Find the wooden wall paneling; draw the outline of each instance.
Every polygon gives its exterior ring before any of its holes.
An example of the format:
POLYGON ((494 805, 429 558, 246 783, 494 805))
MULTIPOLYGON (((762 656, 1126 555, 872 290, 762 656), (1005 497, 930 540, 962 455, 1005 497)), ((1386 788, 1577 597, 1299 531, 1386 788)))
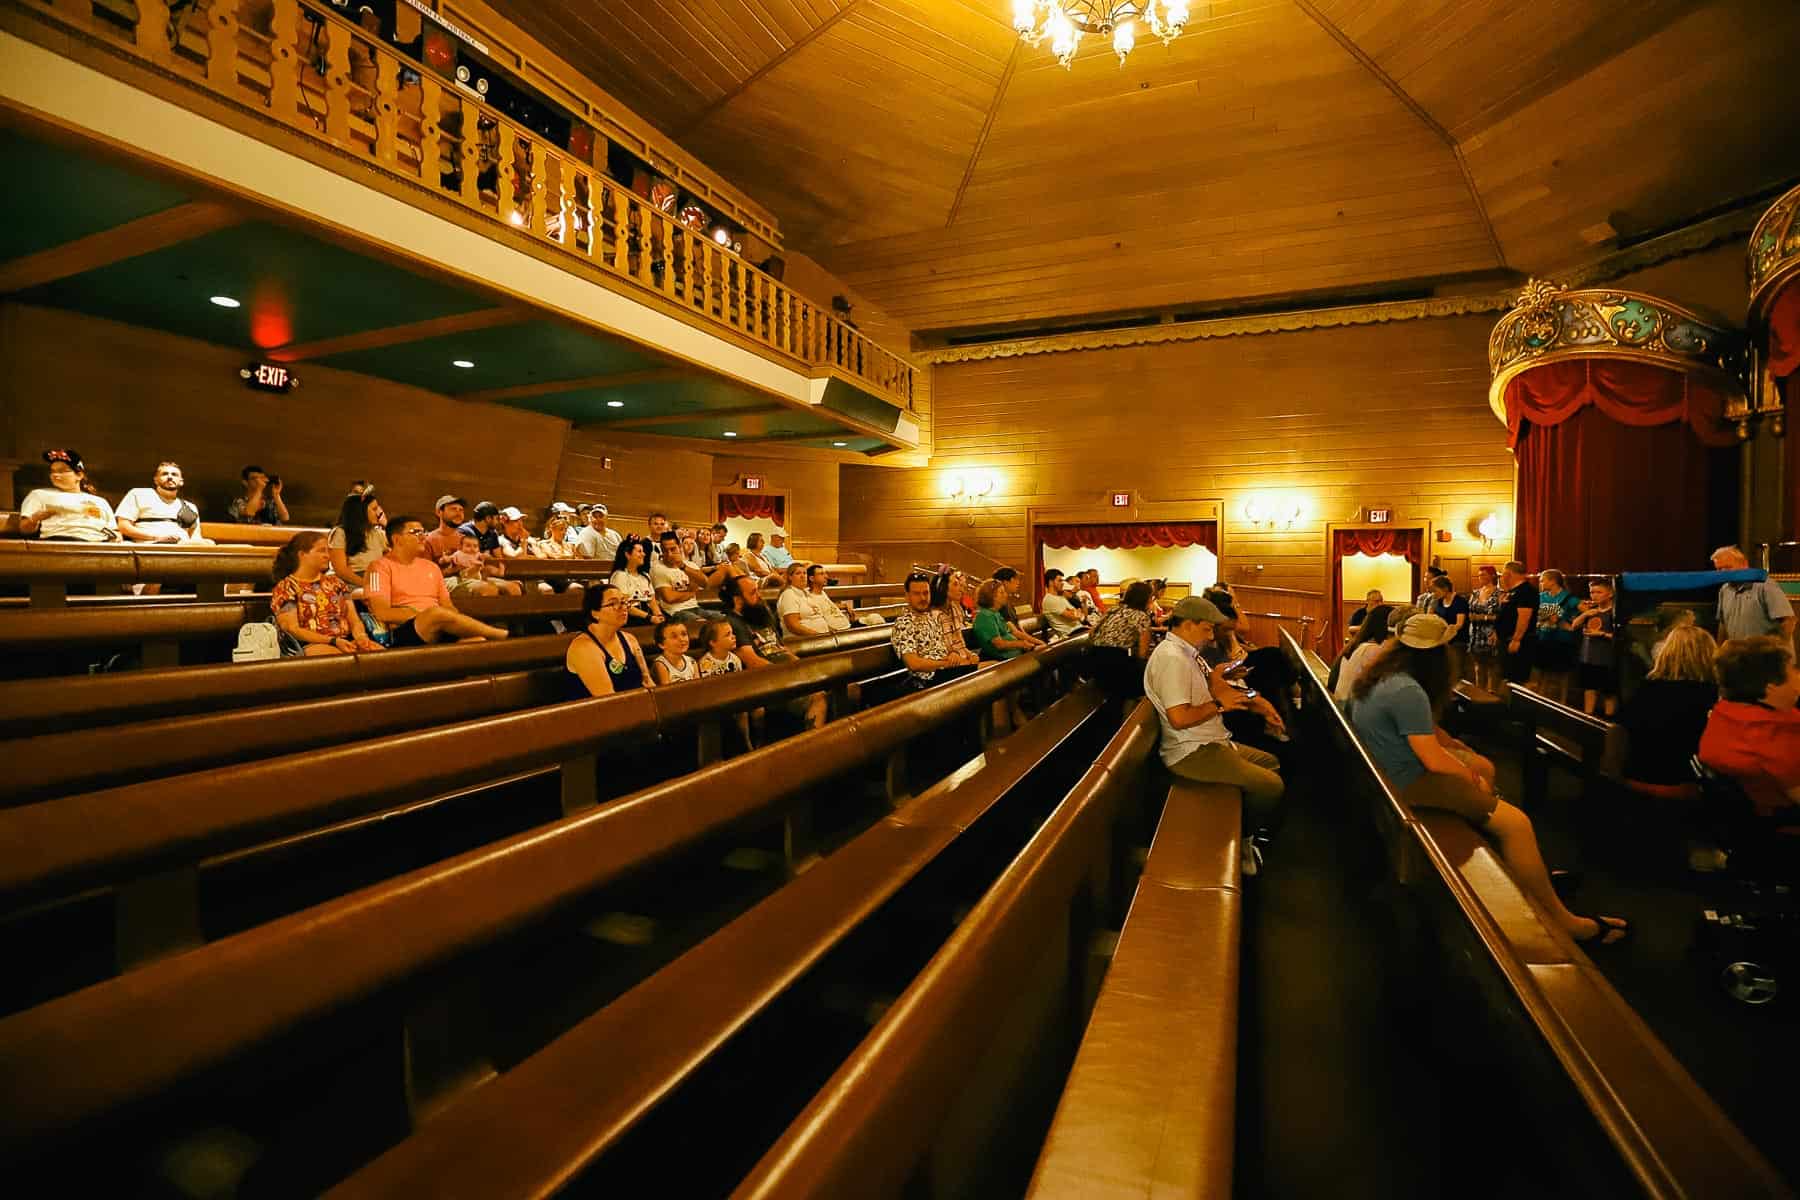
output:
POLYGON ((1481 545, 1467 527, 1489 511, 1512 523, 1513 470, 1503 428, 1486 408, 1486 340, 1492 321, 1470 317, 1072 353, 1036 355, 935 367, 936 452, 928 469, 843 468, 840 529, 842 541, 950 538, 1014 565, 1026 541, 1027 512, 1033 506, 1104 503, 1111 490, 1131 490, 1140 503, 1173 504, 1222 499, 1224 568, 1233 583, 1324 592, 1324 524, 1351 519, 1370 503, 1392 506, 1397 520, 1426 520, 1453 533, 1443 552, 1467 554, 1481 545), (1255 494, 1298 497, 1303 512, 1291 529, 1263 529, 1245 519, 1244 503, 1255 494), (949 475, 991 473, 996 487, 970 514, 944 496, 949 475))
POLYGON ((645 533, 649 512, 662 511, 678 524, 692 524, 704 518, 710 524, 709 500, 713 477, 712 456, 706 452, 641 441, 628 435, 576 428, 570 431, 558 478, 559 498, 571 504, 599 501, 608 504, 610 525, 628 532, 645 533))
POLYGON ((807 557, 834 560, 839 538, 840 468, 837 462, 713 455, 710 487, 734 489, 745 474, 763 475, 766 491, 788 493, 788 529, 795 543, 808 547, 807 557))
MULTIPOLYGON (((48 446, 71 445, 86 457, 95 486, 113 503, 132 487, 148 485, 156 463, 165 456, 180 462, 204 519, 219 520, 240 491, 239 470, 253 461, 284 477, 284 500, 297 524, 330 524, 352 478, 372 479, 390 515, 409 511, 431 522, 431 503, 446 490, 539 511, 551 500, 552 466, 562 457, 566 421, 502 406, 464 403, 433 392, 315 365, 300 368, 303 387, 282 397, 249 391, 237 376, 246 352, 58 310, 0 303, 0 343, 16 457, 33 460, 48 446)), ((21 471, 22 487, 38 486, 42 472, 21 471)))

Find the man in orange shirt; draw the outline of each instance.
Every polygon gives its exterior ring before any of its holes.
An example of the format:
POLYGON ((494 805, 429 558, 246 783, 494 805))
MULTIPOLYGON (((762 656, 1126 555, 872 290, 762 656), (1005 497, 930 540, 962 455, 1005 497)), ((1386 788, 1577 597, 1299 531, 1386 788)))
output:
POLYGON ((391 647, 419 646, 446 640, 505 639, 509 631, 480 622, 459 612, 453 604, 442 572, 426 551, 424 524, 417 517, 393 517, 388 524, 389 550, 371 565, 367 573, 366 601, 374 616, 389 627, 391 647))
POLYGON ((1728 640, 1718 650, 1713 666, 1722 696, 1711 712, 1699 748, 1699 759, 1709 767, 1735 779, 1745 789, 1759 817, 1783 824, 1800 824, 1800 710, 1800 673, 1791 647, 1777 635, 1728 640))

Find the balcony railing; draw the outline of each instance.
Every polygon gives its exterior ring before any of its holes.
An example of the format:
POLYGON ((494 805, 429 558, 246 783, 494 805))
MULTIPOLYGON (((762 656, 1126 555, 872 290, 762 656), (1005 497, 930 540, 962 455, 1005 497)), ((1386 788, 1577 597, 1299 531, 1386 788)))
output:
POLYGON ((693 314, 812 367, 835 368, 906 408, 913 397, 913 367, 707 236, 654 206, 604 172, 571 156, 323 5, 306 0, 220 0, 181 6, 172 18, 170 0, 28 0, 28 6, 226 100, 253 108, 302 135, 345 151, 468 210, 499 221, 609 276, 626 280, 693 314))

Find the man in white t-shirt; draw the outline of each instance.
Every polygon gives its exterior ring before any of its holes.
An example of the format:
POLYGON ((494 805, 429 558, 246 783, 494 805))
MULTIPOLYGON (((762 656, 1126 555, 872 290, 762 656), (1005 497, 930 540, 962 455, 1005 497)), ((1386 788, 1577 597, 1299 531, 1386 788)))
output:
POLYGON ((1063 571, 1050 567, 1044 574, 1045 593, 1041 606, 1041 612, 1053 631, 1059 636, 1069 636, 1081 630, 1087 618, 1087 612, 1079 594, 1068 591, 1063 571))
POLYGON ((1243 797, 1245 830, 1250 831, 1267 824, 1277 809, 1284 790, 1275 755, 1234 742, 1221 714, 1250 705, 1250 699, 1221 679, 1215 688, 1211 671, 1200 652, 1215 641, 1216 626, 1225 619, 1215 605, 1202 597, 1188 596, 1177 603, 1171 611, 1169 636, 1151 653, 1145 668, 1145 690, 1161 721, 1160 757, 1171 772, 1183 778, 1238 787, 1243 797))
POLYGON ((695 575, 705 578, 701 573, 689 569, 682 556, 679 536, 673 529, 661 533, 660 557, 649 565, 649 579, 665 616, 689 623, 701 620, 695 575))
POLYGON ((825 595, 826 572, 822 564, 805 565, 796 563, 789 566, 785 573, 786 585, 778 600, 777 613, 786 633, 804 637, 817 636, 849 630, 853 625, 849 614, 825 595))
POLYGON ((577 545, 579 554, 583 557, 607 563, 613 563, 622 540, 621 534, 607 527, 608 508, 604 503, 595 503, 590 507, 588 523, 580 532, 577 545))
POLYGON ((195 504, 182 498, 180 493, 185 481, 179 464, 166 460, 158 465, 153 478, 154 486, 130 489, 115 508, 118 528, 125 541, 139 543, 181 545, 213 545, 213 541, 201 537, 199 510, 195 504))

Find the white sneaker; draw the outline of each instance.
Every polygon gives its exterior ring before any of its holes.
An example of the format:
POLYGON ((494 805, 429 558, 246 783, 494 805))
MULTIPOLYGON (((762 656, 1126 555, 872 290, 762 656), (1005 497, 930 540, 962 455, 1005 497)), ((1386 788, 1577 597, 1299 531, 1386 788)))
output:
POLYGON ((1246 877, 1255 877, 1259 872, 1263 859, 1261 848, 1252 840, 1246 840, 1242 843, 1241 866, 1241 874, 1246 877))

